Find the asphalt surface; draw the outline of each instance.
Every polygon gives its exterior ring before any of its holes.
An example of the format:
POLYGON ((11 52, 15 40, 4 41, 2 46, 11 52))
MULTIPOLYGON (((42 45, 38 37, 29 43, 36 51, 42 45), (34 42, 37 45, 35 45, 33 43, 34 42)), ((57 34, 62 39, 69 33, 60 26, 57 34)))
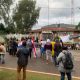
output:
MULTIPOLYGON (((58 67, 55 67, 54 63, 51 63, 51 62, 48 64, 46 64, 46 60, 43 61, 41 58, 36 58, 38 59, 31 58, 30 60, 29 58, 29 63, 27 69, 30 70, 43 72, 50 73, 59 74, 59 72, 57 68, 58 67)), ((73 76, 80 77, 80 50, 76 50, 74 51, 70 51, 73 53, 75 66, 74 65, 74 70, 72 74, 73 76)), ((7 53, 5 57, 5 62, 6 60, 5 64, 0 64, 1 67, 12 68, 17 68, 17 57, 11 56, 7 53)))

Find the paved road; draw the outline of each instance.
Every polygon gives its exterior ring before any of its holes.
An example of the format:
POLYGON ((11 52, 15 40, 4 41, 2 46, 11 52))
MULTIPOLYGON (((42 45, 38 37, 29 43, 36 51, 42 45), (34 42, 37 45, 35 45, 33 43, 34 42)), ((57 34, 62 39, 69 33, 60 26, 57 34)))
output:
MULTIPOLYGON (((58 74, 59 73, 57 69, 57 67, 55 67, 53 63, 46 64, 46 61, 43 62, 40 58, 34 59, 32 57, 31 61, 29 58, 29 62, 28 69, 30 70, 39 71, 43 72, 52 73, 58 74)), ((77 77, 80 77, 80 50, 78 51, 70 51, 73 53, 75 62, 75 68, 73 72, 73 75, 77 77)), ((14 68, 18 67, 17 66, 16 62, 17 64, 17 58, 9 55, 8 54, 7 52, 6 57, 6 63, 4 65, 0 64, 1 67, 14 68)))

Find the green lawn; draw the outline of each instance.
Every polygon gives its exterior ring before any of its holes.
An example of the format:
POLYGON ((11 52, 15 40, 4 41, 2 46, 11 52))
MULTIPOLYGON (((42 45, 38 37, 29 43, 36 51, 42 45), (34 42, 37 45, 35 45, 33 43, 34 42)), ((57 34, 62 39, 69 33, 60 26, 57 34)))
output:
MULTIPOLYGON (((61 80, 59 78, 61 77, 47 75, 40 74, 27 72, 27 79, 25 80, 61 80)), ((16 74, 17 76, 16 71, 8 70, 4 69, 0 69, 0 80, 16 80, 16 74)), ((79 80, 77 79, 72 79, 75 80, 79 80)))

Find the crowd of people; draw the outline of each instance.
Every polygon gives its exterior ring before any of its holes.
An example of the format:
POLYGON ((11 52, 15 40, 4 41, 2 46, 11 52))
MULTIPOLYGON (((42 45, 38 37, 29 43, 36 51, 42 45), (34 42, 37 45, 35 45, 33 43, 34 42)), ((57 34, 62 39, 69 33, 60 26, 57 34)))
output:
MULTIPOLYGON (((72 59, 72 57, 71 53, 69 52, 69 49, 65 46, 64 45, 62 41, 58 35, 56 35, 54 39, 52 40, 54 41, 50 41, 50 39, 47 39, 46 41, 42 39, 38 44, 38 40, 37 42, 35 42, 34 37, 30 38, 26 38, 22 37, 21 40, 19 40, 15 38, 9 38, 11 39, 7 40, 7 44, 5 49, 5 47, 3 43, 0 43, 0 60, 3 65, 5 62, 4 55, 5 57, 6 50, 8 50, 6 51, 10 54, 8 55, 17 56, 18 58, 18 65, 17 69, 18 75, 18 80, 20 80, 20 74, 22 67, 23 69, 23 80, 27 79, 26 78, 26 71, 25 73, 27 66, 28 62, 28 58, 29 56, 31 60, 32 56, 35 58, 39 57, 42 58, 43 62, 46 58, 46 64, 50 64, 48 63, 51 62, 55 64, 55 66, 59 67, 59 70, 61 74, 61 80, 64 80, 65 78, 65 74, 67 74, 68 80, 72 80, 71 75, 72 70, 73 66, 73 64, 72 65, 67 68, 69 68, 68 70, 65 68, 64 67, 63 61, 64 62, 66 58, 65 56, 67 53, 70 53, 70 54, 69 56, 68 54, 68 57, 71 56, 71 58, 70 58, 73 63, 72 59), (39 54, 38 52, 37 54, 37 47, 39 51, 40 50, 39 54)), ((68 60, 67 62, 69 61, 69 57, 68 60)))

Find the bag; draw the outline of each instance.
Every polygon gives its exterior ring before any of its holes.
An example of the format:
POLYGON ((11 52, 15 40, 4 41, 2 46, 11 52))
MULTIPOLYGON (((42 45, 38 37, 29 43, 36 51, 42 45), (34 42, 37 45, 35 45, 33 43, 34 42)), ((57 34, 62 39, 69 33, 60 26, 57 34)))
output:
POLYGON ((73 62, 71 56, 71 54, 72 53, 68 52, 63 54, 65 54, 65 59, 66 60, 62 61, 64 68, 64 69, 68 70, 72 70, 73 68, 73 62))
POLYGON ((31 41, 27 43, 27 46, 30 48, 32 48, 32 42, 31 41))

